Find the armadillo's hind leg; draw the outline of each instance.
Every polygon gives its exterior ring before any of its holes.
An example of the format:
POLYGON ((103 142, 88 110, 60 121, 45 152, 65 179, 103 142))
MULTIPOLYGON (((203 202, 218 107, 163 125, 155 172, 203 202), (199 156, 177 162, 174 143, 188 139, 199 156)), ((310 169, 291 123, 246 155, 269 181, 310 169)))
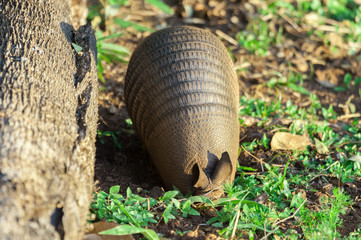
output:
MULTIPOLYGON (((204 195, 208 196, 212 198, 217 198, 224 194, 223 193, 222 183, 226 181, 232 173, 232 163, 229 156, 228 152, 224 152, 219 160, 217 160, 214 170, 210 174, 208 171, 201 169, 198 163, 195 163, 192 169, 193 181, 193 193, 196 195, 204 195)), ((211 155, 208 151, 208 157, 211 155)), ((215 156, 213 153, 211 156, 215 156)))

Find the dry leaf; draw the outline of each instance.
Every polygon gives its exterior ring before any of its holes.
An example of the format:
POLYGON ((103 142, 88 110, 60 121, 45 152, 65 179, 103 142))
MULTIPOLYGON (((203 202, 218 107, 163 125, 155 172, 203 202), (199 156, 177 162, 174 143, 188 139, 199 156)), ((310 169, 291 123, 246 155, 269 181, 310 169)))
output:
POLYGON ((307 14, 304 16, 304 20, 305 19, 307 24, 311 26, 316 27, 318 26, 320 21, 320 16, 316 13, 312 12, 307 14))
POLYGON ((354 155, 352 156, 347 160, 349 160, 361 163, 361 156, 358 155, 354 155))
POLYGON ((329 85, 336 86, 340 83, 339 82, 343 77, 345 73, 344 70, 337 68, 328 68, 324 70, 317 69, 315 72, 315 73, 317 77, 317 81, 324 86, 327 87, 326 82, 329 82, 329 85))
POLYGON ((296 65, 296 66, 300 72, 306 72, 308 69, 308 64, 305 59, 302 55, 296 52, 295 54, 296 58, 292 59, 291 60, 292 63, 296 65))
POLYGON ((121 235, 123 236, 117 235, 108 235, 98 234, 98 233, 118 226, 120 225, 114 222, 108 222, 104 219, 98 222, 94 223, 93 224, 93 230, 87 234, 84 238, 84 240, 134 240, 133 236, 131 235, 121 235))
POLYGON ((328 81, 326 81, 320 80, 316 78, 315 80, 322 86, 328 88, 332 88, 332 90, 335 86, 336 88, 336 85, 328 81))
POLYGON ((328 148, 327 147, 324 143, 320 141, 316 138, 315 139, 315 144, 317 152, 321 154, 325 154, 329 152, 328 148))
POLYGON ((92 233, 94 234, 86 234, 83 239, 84 240, 102 240, 102 239, 99 235, 92 233))
POLYGON ((285 132, 276 132, 272 138, 271 143, 271 149, 274 150, 278 149, 281 150, 307 150, 307 146, 311 145, 312 144, 309 138, 306 136, 297 135, 285 132))

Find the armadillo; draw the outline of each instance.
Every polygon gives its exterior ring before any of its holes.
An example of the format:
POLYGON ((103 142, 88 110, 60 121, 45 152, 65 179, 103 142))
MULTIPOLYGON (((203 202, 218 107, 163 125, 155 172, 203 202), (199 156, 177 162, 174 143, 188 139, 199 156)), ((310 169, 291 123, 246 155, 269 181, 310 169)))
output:
POLYGON ((189 26, 177 26, 158 31, 145 38, 134 51, 130 60, 125 79, 124 88, 124 95, 127 109, 136 131, 145 145, 156 168, 163 181, 166 188, 170 189, 174 186, 180 190, 183 194, 192 193, 196 195, 205 195, 216 198, 223 194, 222 183, 234 181, 238 155, 239 135, 238 107, 239 95, 239 87, 233 64, 223 43, 209 31, 189 26))

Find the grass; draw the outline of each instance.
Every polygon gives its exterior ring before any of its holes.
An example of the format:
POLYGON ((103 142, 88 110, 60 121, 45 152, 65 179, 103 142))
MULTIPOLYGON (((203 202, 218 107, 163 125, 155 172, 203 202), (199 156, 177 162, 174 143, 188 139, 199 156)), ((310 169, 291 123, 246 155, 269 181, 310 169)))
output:
MULTIPOLYGON (((190 197, 186 198, 175 191, 166 192, 160 199, 144 198, 132 193, 128 188, 126 198, 119 194, 119 186, 111 187, 109 194, 102 191, 97 194, 91 207, 98 219, 105 218, 109 221, 113 221, 123 224, 129 224, 139 227, 145 227, 152 223, 160 221, 168 222, 178 216, 185 218, 189 215, 199 215, 199 211, 194 207, 193 202, 203 202, 209 207, 218 207, 217 216, 208 220, 207 224, 220 229, 219 234, 224 237, 230 238, 235 228, 239 238, 245 230, 251 240, 259 231, 267 234, 297 239, 302 236, 295 231, 282 232, 277 225, 286 219, 292 219, 294 225, 299 225, 303 232, 303 236, 307 239, 332 239, 340 236, 336 228, 343 225, 340 216, 352 203, 346 193, 335 187, 330 197, 321 199, 319 210, 308 209, 304 198, 297 191, 301 189, 312 189, 311 182, 316 178, 323 176, 332 176, 343 182, 352 182, 355 177, 361 177, 361 155, 358 151, 361 140, 360 128, 349 126, 349 135, 343 136, 335 132, 328 126, 310 121, 299 131, 295 131, 296 127, 291 128, 291 132, 302 134, 306 132, 315 140, 320 135, 324 136, 318 140, 328 148, 334 149, 335 153, 345 157, 336 159, 329 155, 322 159, 314 159, 318 152, 317 147, 308 151, 291 153, 279 156, 286 164, 284 169, 265 162, 266 171, 258 175, 245 175, 243 170, 239 169, 240 175, 234 180, 234 185, 224 187, 228 197, 213 202, 203 197, 190 197), (305 167, 297 171, 288 168, 291 160, 300 162, 305 167), (260 204, 253 200, 262 195, 268 196, 268 205, 260 204)), ((295 119, 304 119, 302 113, 315 112, 311 109, 299 109, 289 101, 284 108, 279 103, 267 103, 260 100, 247 99, 242 97, 240 115, 250 115, 264 119, 275 117, 283 117, 295 119)), ((269 149, 270 140, 264 134, 262 139, 242 144, 246 149, 251 152, 258 148, 269 149)), ((325 109, 316 104, 312 104, 310 108, 325 109)), ((316 115, 313 119, 320 119, 316 115)), ((322 179, 327 183, 328 179, 322 179)), ((337 115, 331 111, 333 115, 337 115)))
POLYGON ((118 139, 117 134, 118 136, 121 132, 120 131, 116 132, 110 131, 102 131, 98 129, 97 132, 97 138, 100 143, 103 144, 105 143, 104 138, 105 137, 111 137, 113 141, 115 146, 120 150, 122 150, 122 147, 118 139))
POLYGON ((120 186, 114 186, 110 188, 109 193, 102 191, 95 195, 91 208, 97 219, 105 218, 109 221, 114 221, 121 224, 131 224, 138 227, 145 227, 149 225, 149 223, 157 223, 160 218, 166 223, 171 219, 175 219, 175 216, 187 217, 189 215, 199 215, 198 211, 191 207, 194 202, 202 202, 211 206, 213 206, 213 202, 204 197, 198 196, 188 197, 186 198, 180 194, 178 190, 166 192, 163 196, 156 200, 152 198, 145 198, 133 193, 128 187, 125 197, 119 193, 120 186), (155 209, 161 209, 156 211, 155 209))
MULTIPOLYGON (((207 209, 215 209, 217 215, 208 219, 206 225, 218 229, 218 234, 225 238, 235 239, 244 237, 250 239, 341 239, 340 230, 343 225, 342 215, 350 211, 353 201, 345 190, 332 184, 335 180, 340 184, 361 181, 361 142, 360 117, 356 115, 349 121, 344 121, 342 125, 337 125, 336 120, 342 120, 335 110, 337 106, 331 103, 327 106, 321 104, 319 97, 308 90, 305 85, 315 74, 312 67, 308 76, 293 70, 291 62, 288 69, 282 72, 275 71, 266 83, 260 86, 272 93, 278 93, 272 101, 244 96, 240 98, 239 116, 241 125, 246 128, 246 120, 252 119, 256 123, 257 129, 267 133, 278 131, 308 136, 313 144, 305 150, 272 151, 270 134, 262 134, 262 138, 256 138, 250 142, 242 142, 239 150, 254 154, 260 151, 269 153, 270 159, 262 160, 262 171, 248 166, 238 166, 237 176, 233 184, 224 186, 226 197, 214 201, 198 196, 183 196, 176 190, 167 192, 157 199, 142 197, 128 188, 125 196, 119 193, 119 186, 113 186, 108 193, 101 191, 95 194, 90 211, 96 215, 95 221, 102 219, 119 223, 121 226, 107 232, 108 234, 141 233, 148 239, 157 239, 158 235, 148 229, 152 224, 167 223, 177 218, 185 220, 191 215, 199 215, 207 209), (282 96, 282 91, 298 94, 311 103, 306 107, 294 104, 290 99, 285 101, 282 96), (329 191, 323 192, 319 187, 332 186, 329 191), (269 124, 274 120, 280 120, 277 125, 269 124), (317 200, 310 201, 311 196, 317 200)), ((338 52, 346 49, 348 57, 359 53, 361 40, 361 7, 352 1, 346 0, 333 0, 325 1, 317 0, 283 1, 277 0, 257 6, 259 10, 248 23, 245 30, 234 35, 241 47, 247 49, 249 53, 263 58, 277 53, 285 42, 294 38, 290 32, 285 30, 287 25, 311 38, 319 44, 333 52, 338 52), (341 39, 341 44, 334 42, 331 32, 341 39)), ((108 41, 121 37, 121 29, 131 27, 140 32, 154 30, 141 24, 111 16, 112 10, 127 6, 128 2, 112 0, 107 5, 90 12, 90 18, 99 23, 109 26, 116 26, 116 32, 104 32, 99 28, 97 33, 99 58, 98 65, 101 81, 105 62, 109 64, 116 61, 126 63, 130 50, 108 41)), ((361 77, 345 71, 341 85, 331 88, 335 91, 346 91, 359 88, 358 97, 361 97, 361 77)), ((98 138, 111 137, 117 147, 122 149, 116 137, 120 132, 98 131, 98 138)), ((173 10, 159 1, 145 1, 171 15, 173 10)), ((352 240, 361 238, 361 224, 358 229, 342 238, 352 240)), ((356 113, 356 107, 349 101, 346 106, 351 115, 356 113)), ((180 236, 186 233, 176 230, 180 236)))
POLYGON ((329 199, 326 197, 321 198, 321 202, 319 211, 315 212, 308 209, 304 207, 300 210, 300 221, 305 238, 310 239, 314 238, 321 239, 333 239, 341 237, 337 231, 337 227, 342 225, 342 220, 340 219, 340 215, 345 213, 346 208, 352 204, 349 199, 349 196, 345 195, 337 188, 333 189, 334 198, 329 199))
POLYGON ((320 0, 304 0, 294 1, 294 5, 289 1, 276 0, 262 6, 259 10, 259 15, 251 19, 247 26, 246 30, 237 34, 236 38, 240 44, 254 54, 265 56, 270 54, 269 49, 278 45, 288 37, 283 34, 284 29, 280 27, 271 28, 272 25, 280 25, 281 22, 288 21, 298 32, 302 25, 307 25, 309 34, 319 36, 321 41, 326 41, 324 42, 336 51, 342 46, 332 46, 330 31, 336 31, 344 41, 345 46, 349 45, 348 51, 350 55, 356 54, 358 45, 361 41, 361 22, 357 20, 361 13, 361 6, 355 3, 351 0, 331 0, 324 3, 320 0), (323 27, 332 20, 333 25, 327 28, 323 27), (340 22, 336 26, 336 21, 340 22))
MULTIPOLYGON (((95 214, 95 221, 105 218, 108 222, 116 222, 123 225, 119 228, 112 231, 107 232, 107 234, 117 234, 121 235, 127 233, 124 229, 135 231, 132 233, 137 233, 142 227, 146 227, 151 223, 157 223, 161 220, 166 223, 178 216, 185 218, 190 215, 200 215, 199 211, 192 207, 193 203, 197 202, 201 202, 210 206, 214 205, 212 201, 204 197, 198 196, 188 197, 186 198, 180 194, 178 190, 166 192, 163 196, 157 199, 140 197, 138 194, 133 194, 130 188, 127 189, 126 196, 119 194, 120 186, 114 186, 110 188, 109 193, 102 191, 94 195, 94 200, 91 205, 91 212, 95 214), (135 228, 124 227, 129 225, 135 228), (124 230, 124 233, 120 233, 124 230)), ((152 240, 157 238, 151 237, 152 240)))

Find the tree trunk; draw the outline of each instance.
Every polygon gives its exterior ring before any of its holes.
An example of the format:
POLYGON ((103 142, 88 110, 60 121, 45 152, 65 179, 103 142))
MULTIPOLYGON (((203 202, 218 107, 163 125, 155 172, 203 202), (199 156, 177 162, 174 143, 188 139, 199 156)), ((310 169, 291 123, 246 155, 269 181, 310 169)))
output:
POLYGON ((82 237, 90 202, 93 185, 96 125, 97 121, 97 101, 96 46, 93 32, 89 26, 80 28, 77 32, 73 31, 70 10, 70 0, 0 0, 0 227, 0 239, 67 239, 76 240, 82 237), (73 42, 83 47, 82 52, 77 54, 72 47, 73 42))

